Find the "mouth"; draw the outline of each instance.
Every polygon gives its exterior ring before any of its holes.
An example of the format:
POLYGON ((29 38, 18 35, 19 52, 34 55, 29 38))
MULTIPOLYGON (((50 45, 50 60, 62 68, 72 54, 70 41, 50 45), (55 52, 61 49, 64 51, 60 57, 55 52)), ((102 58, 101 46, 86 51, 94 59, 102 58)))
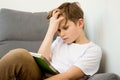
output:
POLYGON ((69 38, 61 38, 65 41, 69 38))

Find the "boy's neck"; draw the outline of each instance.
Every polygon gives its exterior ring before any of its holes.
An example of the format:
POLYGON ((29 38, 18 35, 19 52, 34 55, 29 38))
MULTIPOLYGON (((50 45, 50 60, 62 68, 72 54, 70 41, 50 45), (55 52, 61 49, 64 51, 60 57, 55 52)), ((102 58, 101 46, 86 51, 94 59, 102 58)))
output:
POLYGON ((81 44, 85 44, 90 42, 85 35, 84 31, 82 35, 80 35, 80 37, 75 41, 74 42, 74 43, 81 44))

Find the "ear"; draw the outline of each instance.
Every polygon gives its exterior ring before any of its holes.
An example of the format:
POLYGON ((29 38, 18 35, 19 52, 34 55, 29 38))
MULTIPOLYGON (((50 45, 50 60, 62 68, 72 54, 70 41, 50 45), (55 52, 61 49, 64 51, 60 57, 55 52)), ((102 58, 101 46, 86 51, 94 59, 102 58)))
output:
POLYGON ((78 21, 78 23, 79 27, 84 28, 84 19, 80 18, 78 21))

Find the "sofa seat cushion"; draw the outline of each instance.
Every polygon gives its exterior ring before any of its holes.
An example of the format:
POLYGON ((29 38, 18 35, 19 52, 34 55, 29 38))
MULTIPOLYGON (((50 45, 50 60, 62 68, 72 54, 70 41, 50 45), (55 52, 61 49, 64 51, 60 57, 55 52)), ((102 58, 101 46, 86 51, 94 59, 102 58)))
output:
POLYGON ((39 46, 40 46, 42 41, 2 41, 4 42, 0 42, 0 58, 6 54, 9 50, 17 48, 23 48, 28 50, 32 52, 37 52, 39 48, 39 46))

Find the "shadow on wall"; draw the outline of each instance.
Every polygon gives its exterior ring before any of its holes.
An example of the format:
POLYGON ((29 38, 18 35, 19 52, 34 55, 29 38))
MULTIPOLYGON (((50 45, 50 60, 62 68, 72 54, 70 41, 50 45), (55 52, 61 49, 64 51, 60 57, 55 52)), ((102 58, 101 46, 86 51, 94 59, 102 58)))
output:
POLYGON ((102 49, 102 57, 99 70, 98 69, 98 73, 105 73, 106 71, 107 57, 105 50, 104 51, 103 46, 104 40, 103 42, 104 36, 104 31, 103 33, 104 27, 104 13, 105 15, 104 11, 105 10, 101 11, 98 15, 97 13, 92 19, 91 16, 92 15, 87 14, 89 15, 85 15, 85 19, 84 17, 85 22, 84 26, 85 30, 84 28, 87 38, 88 36, 88 39, 94 42, 99 45, 102 49))
POLYGON ((106 68, 107 58, 105 51, 103 49, 102 57, 99 70, 98 69, 98 73, 105 73, 106 72, 106 68))
MULTIPOLYGON (((99 33, 97 32, 93 34, 96 34, 96 35, 94 35, 95 37, 92 37, 92 35, 89 33, 89 29, 86 28, 87 26, 85 26, 85 32, 87 37, 91 40, 98 44, 98 45, 100 45, 101 48, 102 48, 102 39, 103 37, 102 37, 102 34, 99 33), (96 36, 96 35, 98 35, 96 36), (94 38, 94 39, 93 39, 94 38)), ((100 67, 98 71, 98 73, 105 73, 106 72, 107 56, 105 50, 104 49, 102 49, 102 59, 101 59, 100 67)), ((96 31, 100 30, 100 29, 97 29, 96 31)), ((100 26, 99 28, 101 28, 100 26)), ((94 32, 95 32, 95 31, 94 32)))

